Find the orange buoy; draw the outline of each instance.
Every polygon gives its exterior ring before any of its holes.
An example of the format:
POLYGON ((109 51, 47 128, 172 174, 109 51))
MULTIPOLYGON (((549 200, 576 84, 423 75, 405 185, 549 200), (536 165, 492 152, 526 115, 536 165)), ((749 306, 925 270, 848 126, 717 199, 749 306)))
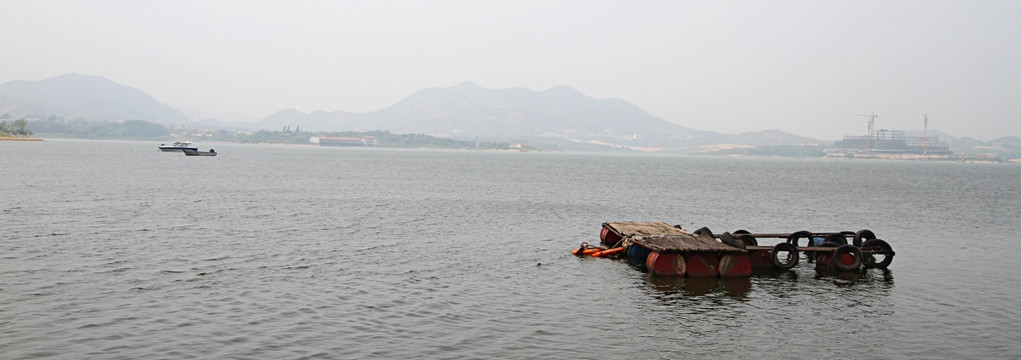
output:
POLYGON ((592 256, 599 257, 605 257, 623 253, 625 249, 624 247, 616 247, 618 248, 609 249, 593 253, 592 256))
POLYGON ((581 248, 577 249, 573 249, 572 254, 581 256, 586 255, 591 255, 598 252, 600 252, 604 249, 598 248, 581 248))
POLYGON ((685 260, 686 273, 688 277, 716 277, 719 273, 719 262, 715 255, 709 254, 689 254, 685 260))
POLYGON ((686 271, 685 260, 680 254, 674 253, 663 253, 656 251, 652 251, 646 259, 646 266, 649 272, 654 275, 667 276, 683 276, 686 271))
POLYGON ((744 254, 727 254, 722 257, 720 261, 719 270, 720 276, 723 278, 729 278, 746 277, 751 275, 751 262, 748 256, 744 254))

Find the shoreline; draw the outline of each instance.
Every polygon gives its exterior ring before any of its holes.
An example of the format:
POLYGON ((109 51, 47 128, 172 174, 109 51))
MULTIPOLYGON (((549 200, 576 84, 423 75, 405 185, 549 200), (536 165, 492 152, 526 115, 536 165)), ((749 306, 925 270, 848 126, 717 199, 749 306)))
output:
POLYGON ((40 138, 30 137, 0 137, 0 141, 44 141, 44 140, 40 138))

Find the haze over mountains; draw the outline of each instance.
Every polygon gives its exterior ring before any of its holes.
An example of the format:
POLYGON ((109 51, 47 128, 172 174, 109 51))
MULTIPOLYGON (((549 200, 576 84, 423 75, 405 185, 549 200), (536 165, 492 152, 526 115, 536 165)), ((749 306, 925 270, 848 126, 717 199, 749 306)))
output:
MULTIPOLYGON (((654 116, 622 99, 595 99, 564 85, 536 92, 523 88, 485 89, 469 81, 451 87, 423 89, 386 108, 365 113, 315 111, 304 113, 291 109, 282 110, 253 124, 233 123, 220 126, 255 129, 278 130, 285 126, 298 127, 307 131, 351 131, 388 130, 394 133, 417 133, 462 139, 514 140, 587 143, 638 148, 643 147, 670 149, 719 144, 737 144, 749 146, 818 144, 833 141, 805 138, 777 130, 731 135, 689 128, 654 116)), ((182 113, 136 89, 115 83, 102 77, 77 74, 67 74, 42 81, 13 81, 0 85, 0 112, 18 116, 43 118, 51 115, 94 120, 142 120, 169 125, 210 126, 192 122, 182 113)))
POLYGON ((102 120, 117 121, 135 119, 170 125, 185 124, 191 122, 184 114, 158 101, 143 91, 116 83, 102 77, 77 74, 67 74, 40 81, 11 81, 0 85, 0 112, 46 117, 54 115, 93 120, 102 120))

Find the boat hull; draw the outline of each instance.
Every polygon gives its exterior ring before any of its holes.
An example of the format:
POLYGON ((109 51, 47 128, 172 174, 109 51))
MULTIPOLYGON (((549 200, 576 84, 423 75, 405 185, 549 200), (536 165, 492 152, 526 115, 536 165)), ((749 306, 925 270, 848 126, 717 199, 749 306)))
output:
POLYGON ((177 152, 194 151, 198 151, 198 148, 188 147, 163 146, 158 146, 159 151, 164 152, 177 152))
POLYGON ((217 154, 216 152, 212 151, 205 151, 189 150, 185 150, 183 151, 186 156, 216 156, 217 154))

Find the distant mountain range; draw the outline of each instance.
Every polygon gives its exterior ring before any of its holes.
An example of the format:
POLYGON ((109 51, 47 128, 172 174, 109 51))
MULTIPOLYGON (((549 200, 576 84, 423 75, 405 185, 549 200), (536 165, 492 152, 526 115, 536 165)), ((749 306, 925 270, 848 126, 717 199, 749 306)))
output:
POLYGON ((188 123, 189 119, 182 113, 156 100, 145 92, 113 82, 102 77, 77 74, 72 73, 40 81, 12 81, 0 85, 0 113, 13 113, 33 117, 44 118, 53 115, 94 120, 108 120, 112 121, 131 120, 146 120, 151 122, 174 125, 188 123))
POLYGON ((541 91, 533 91, 521 88, 505 89, 485 89, 469 81, 449 88, 432 88, 419 91, 389 107, 368 113, 322 112, 303 113, 292 109, 284 110, 258 122, 261 128, 278 129, 288 125, 316 131, 366 130, 389 130, 396 133, 423 133, 431 135, 465 139, 519 139, 566 144, 588 144, 593 146, 639 148, 675 149, 734 142, 748 146, 818 144, 822 141, 773 130, 739 135, 730 135, 688 128, 651 115, 637 106, 619 99, 597 99, 587 96, 572 88, 560 86, 541 91))
MULTIPOLYGON (((423 89, 390 106, 373 112, 362 113, 317 111, 307 114, 288 108, 255 123, 219 123, 218 127, 278 130, 288 126, 308 131, 351 131, 388 130, 394 133, 416 133, 462 139, 526 141, 557 144, 563 147, 627 148, 643 150, 660 150, 691 149, 713 145, 759 146, 823 144, 829 142, 799 136, 776 130, 731 135, 688 128, 654 116, 631 103, 618 99, 595 99, 569 87, 560 86, 541 91, 520 88, 487 90, 469 81, 452 87, 423 89)), ((13 81, 0 85, 0 112, 40 118, 56 115, 65 117, 115 121, 135 119, 170 125, 188 124, 197 127, 214 125, 190 123, 186 116, 137 89, 115 83, 102 77, 77 74, 68 74, 41 81, 13 81)))

